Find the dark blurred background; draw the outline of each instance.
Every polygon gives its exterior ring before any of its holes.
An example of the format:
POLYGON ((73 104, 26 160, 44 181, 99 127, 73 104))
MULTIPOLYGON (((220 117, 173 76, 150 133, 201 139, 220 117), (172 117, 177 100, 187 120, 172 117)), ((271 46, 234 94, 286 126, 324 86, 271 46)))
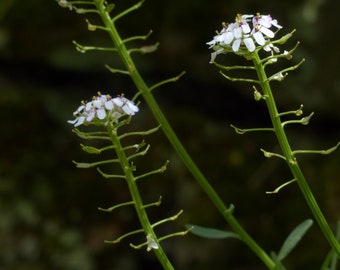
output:
MULTIPOLYGON (((98 52, 78 53, 72 44, 72 39, 84 45, 111 45, 105 32, 88 32, 85 17, 96 23, 94 16, 81 16, 62 8, 54 1, 33 0, 29 1, 0 0, 0 144, 0 269, 36 270, 43 269, 87 270, 102 269, 161 269, 153 254, 142 250, 131 250, 129 243, 139 244, 144 238, 125 239, 118 245, 103 244, 105 239, 111 240, 128 231, 138 228, 133 210, 125 208, 112 213, 98 212, 98 206, 107 207, 130 199, 125 183, 121 181, 105 180, 93 169, 81 170, 74 167, 71 160, 86 161, 90 157, 80 151, 80 141, 72 132, 72 126, 66 123, 82 99, 88 99, 99 91, 113 95, 124 93, 131 98, 136 89, 127 77, 110 73, 103 66, 121 67, 118 57, 110 53, 98 52)), ((158 51, 149 55, 134 55, 140 71, 149 85, 186 71, 186 75, 177 82, 156 90, 155 94, 169 120, 196 162, 227 204, 235 204, 235 215, 255 239, 268 251, 278 251, 287 234, 300 222, 312 217, 296 185, 291 185, 276 195, 266 195, 265 191, 271 190, 292 178, 284 163, 277 159, 265 159, 259 149, 276 151, 278 147, 273 134, 257 133, 238 135, 230 128, 230 124, 246 128, 269 125, 264 103, 254 101, 251 86, 246 84, 231 84, 220 76, 216 67, 209 64, 210 52, 205 43, 213 38, 215 30, 220 30, 222 21, 231 22, 237 13, 253 13, 272 14, 284 27, 278 35, 297 29, 293 37, 281 50, 292 48, 297 40, 302 42, 291 61, 280 61, 277 65, 283 68, 304 58, 306 62, 281 83, 272 83, 280 111, 295 110, 303 103, 306 115, 316 112, 308 126, 290 126, 287 130, 292 146, 296 149, 328 149, 339 141, 340 61, 338 21, 339 2, 335 0, 272 1, 234 0, 212 0, 208 1, 186 0, 147 0, 141 9, 120 20, 118 24, 123 37, 146 34, 151 28, 155 32, 146 42, 136 42, 136 47, 161 42, 158 51)), ((167 172, 140 182, 145 202, 157 201, 160 195, 164 198, 160 207, 149 210, 153 221, 173 215, 183 208, 184 213, 175 221, 159 228, 157 232, 161 235, 184 229, 186 222, 223 229, 229 229, 201 189, 170 147, 161 131, 145 139, 152 145, 148 156, 137 161, 137 168, 142 171, 158 168, 169 158, 170 164, 167 172)), ((164 246, 177 269, 264 269, 262 263, 241 243, 235 240, 205 240, 192 235, 164 241, 164 246)), ((333 228, 340 216, 340 155, 338 151, 328 156, 301 156, 300 163, 321 207, 333 228)), ((319 269, 329 247, 315 224, 285 263, 288 269, 319 269)), ((141 111, 132 122, 136 130, 147 129, 157 125, 141 99, 141 111)), ((116 2, 117 12, 136 2, 129 0, 116 2)), ((225 63, 237 63, 234 57, 222 56, 218 59, 225 63)))

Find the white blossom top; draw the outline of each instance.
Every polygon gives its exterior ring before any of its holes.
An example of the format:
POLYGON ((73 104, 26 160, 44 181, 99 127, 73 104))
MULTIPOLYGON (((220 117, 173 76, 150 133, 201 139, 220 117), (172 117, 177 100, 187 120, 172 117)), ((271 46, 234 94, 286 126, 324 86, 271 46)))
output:
POLYGON ((278 23, 276 19, 272 19, 271 15, 262 15, 258 14, 254 15, 244 15, 238 14, 235 20, 235 23, 228 23, 230 24, 223 23, 223 27, 221 31, 209 42, 206 44, 215 50, 214 54, 216 54, 211 57, 216 57, 216 55, 224 52, 225 50, 228 51, 238 52, 244 45, 247 51, 252 52, 256 49, 255 43, 263 47, 264 50, 269 51, 273 50, 278 52, 278 48, 274 47, 269 41, 270 39, 274 38, 275 34, 270 28, 273 26, 279 29, 283 28, 278 23))
POLYGON ((78 108, 73 114, 77 119, 66 121, 71 124, 72 124, 76 127, 85 124, 93 123, 99 120, 104 121, 105 126, 109 120, 118 120, 118 118, 124 114, 129 115, 133 115, 140 110, 134 103, 134 102, 122 96, 118 96, 115 98, 113 98, 109 95, 103 95, 98 92, 98 96, 94 96, 90 102, 86 102, 82 101, 82 104, 78 108))

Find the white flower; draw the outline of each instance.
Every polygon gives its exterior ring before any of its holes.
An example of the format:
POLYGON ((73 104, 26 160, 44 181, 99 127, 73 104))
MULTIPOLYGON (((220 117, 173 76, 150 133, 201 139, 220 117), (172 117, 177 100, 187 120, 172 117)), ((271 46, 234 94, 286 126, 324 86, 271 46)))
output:
POLYGON ((258 14, 254 15, 244 15, 238 14, 235 20, 235 23, 225 24, 224 23, 223 28, 218 35, 214 36, 213 40, 212 40, 206 44, 210 46, 209 48, 213 48, 215 52, 212 55, 211 63, 213 62, 216 56, 221 53, 230 51, 237 52, 244 46, 250 52, 255 51, 256 47, 255 43, 261 46, 267 51, 272 51, 270 50, 278 51, 278 48, 273 46, 270 42, 267 42, 272 38, 274 38, 275 34, 270 28, 273 26, 278 29, 283 28, 277 22, 277 20, 273 20, 270 15, 262 15, 258 14))
MULTIPOLYGON (((278 25, 277 20, 273 20, 271 16, 269 15, 264 15, 256 14, 258 15, 254 16, 252 20, 253 24, 253 29, 252 34, 257 43, 262 46, 264 45, 266 40, 263 36, 264 34, 268 39, 274 38, 275 34, 270 28, 273 26, 281 30, 282 26, 278 25)), ((263 49, 268 49, 268 47, 263 49)))
POLYGON ((255 26, 257 24, 266 28, 271 28, 271 26, 275 26, 276 28, 281 29, 282 27, 283 26, 279 25, 276 19, 271 19, 273 18, 269 15, 261 15, 258 13, 257 15, 253 17, 253 25, 255 26))
MULTIPOLYGON (((216 45, 227 46, 231 44, 231 47, 234 52, 238 51, 242 42, 243 42, 250 52, 251 51, 255 50, 255 46, 253 41, 250 37, 251 29, 248 22, 254 15, 244 15, 238 14, 235 20, 235 23, 226 24, 218 35, 215 36, 213 40, 206 43, 211 46, 209 47, 213 49, 216 45)), ((221 53, 223 50, 217 52, 217 54, 221 53)))
POLYGON ((71 124, 72 124, 76 127, 83 124, 87 124, 92 122, 104 120, 104 122, 106 125, 108 120, 116 120, 124 114, 129 115, 133 115, 139 111, 138 107, 131 101, 122 96, 120 96, 113 98, 109 95, 103 95, 98 92, 98 96, 94 96, 90 102, 82 102, 82 104, 73 114, 77 119, 66 121, 71 124), (110 117, 110 119, 107 118, 110 117))
POLYGON ((283 55, 285 55, 288 60, 292 59, 292 55, 291 54, 290 55, 288 51, 284 50, 283 55))
POLYGON ((151 234, 149 234, 146 236, 147 240, 147 251, 151 251, 153 249, 158 249, 159 247, 155 240, 153 238, 151 234))
POLYGON ((270 43, 266 45, 262 48, 266 51, 275 51, 273 52, 278 53, 280 52, 279 48, 275 46, 271 43, 270 43))
POLYGON ((283 72, 278 72, 280 73, 275 74, 272 79, 274 80, 281 81, 283 80, 285 76, 281 73, 283 72))

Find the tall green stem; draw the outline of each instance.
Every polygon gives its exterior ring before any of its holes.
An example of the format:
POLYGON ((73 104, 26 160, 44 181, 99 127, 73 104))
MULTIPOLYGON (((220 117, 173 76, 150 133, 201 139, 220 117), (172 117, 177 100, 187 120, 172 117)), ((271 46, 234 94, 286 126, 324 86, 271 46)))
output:
POLYGON ((114 45, 120 56, 134 83, 145 100, 154 116, 160 125, 163 131, 179 156, 214 204, 215 206, 233 229, 240 237, 253 251, 269 269, 274 269, 275 264, 268 255, 250 236, 242 227, 225 205, 214 189, 207 180, 198 168, 177 137, 157 103, 148 87, 139 73, 115 26, 114 22, 105 8, 104 1, 100 0, 94 0, 95 4, 104 24, 107 28, 114 45))
POLYGON ((265 100, 275 132, 277 138, 287 163, 295 179, 296 179, 300 189, 310 209, 313 214, 326 238, 332 247, 340 258, 340 247, 339 243, 335 237, 326 220, 316 201, 310 188, 304 176, 292 151, 282 124, 271 89, 264 67, 259 56, 257 52, 254 52, 252 55, 254 64, 264 96, 266 97, 265 100))

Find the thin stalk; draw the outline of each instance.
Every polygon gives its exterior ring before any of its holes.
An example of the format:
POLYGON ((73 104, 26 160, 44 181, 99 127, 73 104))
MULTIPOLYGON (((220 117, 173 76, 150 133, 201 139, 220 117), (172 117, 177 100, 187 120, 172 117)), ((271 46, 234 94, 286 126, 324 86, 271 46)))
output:
POLYGON ((299 187, 311 211, 318 223, 323 233, 331 246, 335 251, 340 258, 340 245, 329 226, 322 212, 319 207, 309 186, 299 166, 297 161, 291 148, 285 132, 283 123, 281 122, 280 115, 278 112, 273 94, 264 68, 262 64, 261 65, 261 60, 257 52, 252 53, 252 59, 257 73, 262 90, 266 98, 265 100, 275 132, 277 138, 288 165, 294 177, 297 181, 299 187))
POLYGON ((240 237, 243 242, 248 245, 264 264, 270 269, 274 269, 275 265, 273 261, 268 255, 251 237, 243 228, 228 209, 211 185, 198 168, 177 137, 157 103, 152 94, 149 88, 139 73, 122 40, 111 17, 108 12, 106 12, 104 4, 102 0, 93 0, 96 6, 103 22, 106 27, 114 45, 118 49, 118 53, 120 56, 134 83, 145 100, 158 123, 160 124, 163 131, 166 136, 181 159, 221 214, 232 228, 240 237))
POLYGON ((116 131, 111 122, 108 127, 108 134, 112 134, 111 137, 112 144, 115 146, 115 150, 118 158, 120 160, 120 164, 125 176, 136 212, 139 219, 142 227, 144 231, 147 236, 151 236, 153 240, 157 243, 158 249, 152 248, 164 269, 169 270, 173 270, 174 268, 171 263, 159 242, 157 237, 148 218, 148 216, 146 212, 146 208, 143 204, 143 202, 133 174, 133 170, 125 153, 124 148, 121 144, 119 138, 116 134, 116 131))

